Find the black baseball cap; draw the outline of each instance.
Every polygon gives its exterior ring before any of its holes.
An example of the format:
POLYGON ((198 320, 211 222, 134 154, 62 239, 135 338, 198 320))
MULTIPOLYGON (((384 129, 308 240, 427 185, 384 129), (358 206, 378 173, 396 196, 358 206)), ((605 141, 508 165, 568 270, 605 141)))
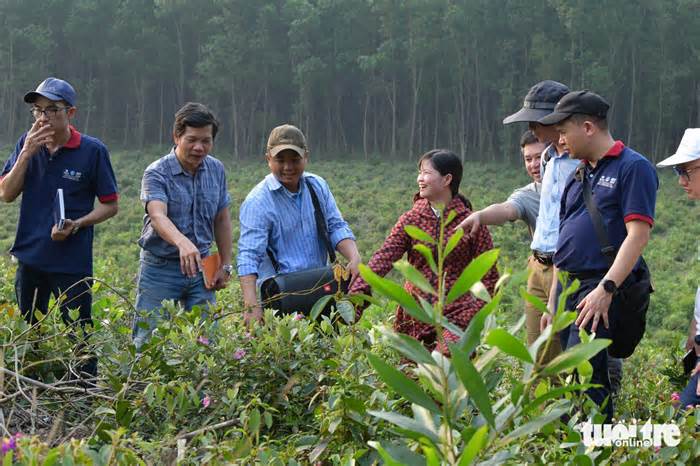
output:
POLYGON ((539 123, 543 125, 553 125, 563 121, 575 114, 581 114, 595 116, 601 118, 606 118, 609 107, 609 103, 599 95, 588 90, 572 91, 565 95, 556 105, 552 113, 540 119, 539 123))
POLYGON ((550 80, 545 80, 538 83, 531 87, 525 98, 522 108, 517 112, 507 117, 503 120, 503 124, 508 124, 518 122, 535 122, 552 112, 557 102, 565 95, 569 92, 569 88, 565 85, 556 81, 550 80))

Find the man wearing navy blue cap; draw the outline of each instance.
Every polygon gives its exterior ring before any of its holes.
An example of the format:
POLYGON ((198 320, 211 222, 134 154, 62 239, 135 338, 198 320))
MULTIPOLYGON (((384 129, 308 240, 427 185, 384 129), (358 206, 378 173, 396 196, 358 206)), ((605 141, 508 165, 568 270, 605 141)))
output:
MULTIPOLYGON (((578 318, 564 334, 562 343, 568 348, 579 342, 579 327, 596 333, 596 338, 616 338, 610 329, 611 318, 621 313, 642 312, 635 309, 627 309, 623 290, 649 276, 641 255, 648 242, 653 224, 658 181, 654 167, 645 157, 612 138, 607 125, 608 103, 597 94, 584 90, 569 93, 559 101, 551 114, 541 119, 540 124, 555 126, 572 157, 583 162, 574 176, 570 177, 562 194, 559 237, 554 257, 555 273, 550 294, 549 310, 555 312, 558 282, 556 272, 567 271, 571 280, 580 279, 580 288, 568 297, 566 309, 578 310, 578 318), (600 222, 595 221, 586 204, 585 197, 588 190, 601 218, 600 222), (606 233, 609 249, 601 245, 602 230, 606 233)), ((594 370, 590 381, 602 387, 587 389, 587 394, 599 405, 603 405, 610 392, 610 381, 608 375, 608 351, 601 351, 589 360, 594 370)), ((605 411, 610 422, 613 412, 612 400, 608 400, 605 411)), ((551 323, 551 314, 543 314, 542 327, 551 323)))
MULTIPOLYGON (((79 309, 79 322, 83 330, 91 321, 91 297, 88 277, 92 276, 92 258, 93 226, 115 215, 118 209, 118 189, 107 149, 101 141, 77 131, 70 123, 76 114, 76 93, 68 82, 55 78, 47 78, 33 91, 24 96, 34 120, 30 129, 22 135, 0 174, 0 199, 9 203, 22 194, 16 237, 11 252, 18 261, 15 283, 16 295, 21 312, 28 322, 35 323, 34 308, 47 314, 50 295, 66 295, 60 307, 64 323, 74 325, 68 314, 70 309, 79 309), (54 206, 58 188, 63 191, 66 219, 61 229, 54 221, 54 206), (95 197, 100 201, 95 206, 95 197)), ((81 369, 92 374, 96 374, 96 361, 92 359, 81 369)))

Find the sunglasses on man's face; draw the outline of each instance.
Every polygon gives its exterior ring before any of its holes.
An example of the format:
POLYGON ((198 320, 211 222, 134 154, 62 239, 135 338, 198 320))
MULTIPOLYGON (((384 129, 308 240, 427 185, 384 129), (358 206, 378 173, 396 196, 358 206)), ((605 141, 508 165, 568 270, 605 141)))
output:
POLYGON ((691 173, 696 170, 700 169, 700 166, 697 166, 689 168, 684 168, 680 166, 674 166, 673 168, 674 172, 677 176, 682 177, 687 181, 689 182, 691 177, 691 173))

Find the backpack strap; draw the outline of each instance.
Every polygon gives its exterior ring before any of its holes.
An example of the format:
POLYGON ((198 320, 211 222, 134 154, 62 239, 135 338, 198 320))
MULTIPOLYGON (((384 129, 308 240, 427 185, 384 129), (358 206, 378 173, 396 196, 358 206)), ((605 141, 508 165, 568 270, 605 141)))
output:
POLYGON ((314 213, 318 235, 320 240, 323 242, 327 250, 330 260, 332 263, 336 261, 336 254, 331 244, 326 222, 316 193, 308 177, 305 177, 305 182, 309 190, 314 207, 314 213))

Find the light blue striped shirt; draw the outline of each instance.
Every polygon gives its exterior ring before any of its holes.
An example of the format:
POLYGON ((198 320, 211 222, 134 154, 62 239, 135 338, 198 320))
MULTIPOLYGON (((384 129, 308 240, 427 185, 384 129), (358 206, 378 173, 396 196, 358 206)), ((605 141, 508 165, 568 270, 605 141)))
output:
POLYGON ((579 161, 570 158, 568 152, 559 155, 553 145, 549 145, 543 153, 542 161, 544 162, 546 153, 551 156, 545 168, 541 186, 540 202, 535 231, 531 245, 531 249, 544 253, 555 253, 559 232, 559 226, 561 197, 567 180, 579 164, 579 161))
MULTIPOLYGON (((240 209, 240 236, 238 244, 237 270, 239 276, 256 274, 258 283, 277 273, 287 273, 326 265, 328 261, 327 251, 323 243, 318 237, 313 204, 308 188, 302 178, 299 191, 295 194, 288 191, 272 174, 268 174, 247 196, 240 209), (266 252, 269 247, 279 264, 280 268, 276 273, 266 252)), ((331 243, 334 248, 344 239, 356 239, 339 211, 334 198, 326 181, 318 176, 305 172, 303 176, 309 178, 314 188, 326 221, 331 243)))

